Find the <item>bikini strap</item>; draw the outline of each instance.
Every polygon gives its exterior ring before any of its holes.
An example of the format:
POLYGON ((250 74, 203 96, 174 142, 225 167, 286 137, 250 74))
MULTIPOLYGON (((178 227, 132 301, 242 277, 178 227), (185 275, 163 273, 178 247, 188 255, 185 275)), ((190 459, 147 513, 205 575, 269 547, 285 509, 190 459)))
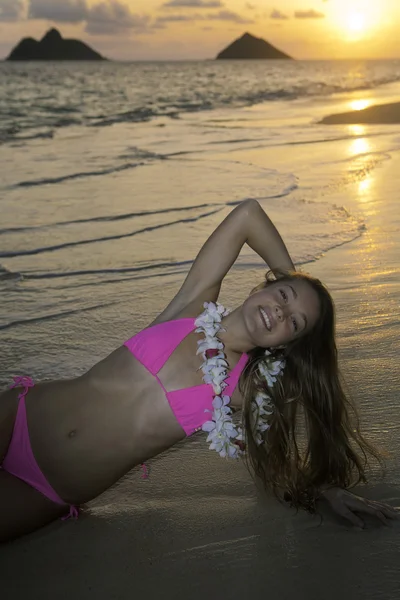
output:
POLYGON ((231 372, 228 379, 228 384, 224 393, 231 396, 235 389, 238 383, 241 374, 249 358, 247 354, 243 353, 237 364, 231 372))
POLYGON ((70 508, 69 513, 62 517, 61 518, 62 521, 67 520, 71 518, 76 519, 79 517, 79 513, 80 513, 79 507, 72 505, 70 505, 70 508))

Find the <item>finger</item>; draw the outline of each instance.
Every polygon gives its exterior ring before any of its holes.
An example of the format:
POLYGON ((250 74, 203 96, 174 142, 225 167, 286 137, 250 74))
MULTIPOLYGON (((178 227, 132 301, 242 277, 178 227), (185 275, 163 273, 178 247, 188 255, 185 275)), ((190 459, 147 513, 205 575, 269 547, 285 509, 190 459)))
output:
POLYGON ((356 527, 362 529, 364 529, 365 525, 364 521, 348 509, 344 509, 340 514, 349 521, 356 527))
POLYGON ((363 506, 362 509, 357 509, 377 517, 385 526, 391 526, 391 524, 388 519, 383 512, 383 510, 378 507, 376 502, 370 501, 366 501, 363 506))
POLYGON ((383 511, 378 511, 380 510, 376 511, 375 510, 375 514, 384 525, 388 527, 392 527, 393 526, 389 519, 384 515, 383 511))
POLYGON ((364 501, 365 505, 371 508, 373 508, 381 510, 383 509, 395 512, 392 506, 385 503, 373 500, 369 500, 365 499, 364 501))
POLYGON ((383 503, 375 502, 374 504, 377 508, 379 510, 387 517, 391 519, 399 519, 400 517, 400 512, 396 509, 390 505, 385 504, 383 503))
POLYGON ((391 516, 391 518, 400 518, 400 509, 399 509, 388 504, 383 503, 379 502, 374 503, 381 509, 379 510, 385 511, 385 514, 387 514, 391 516))

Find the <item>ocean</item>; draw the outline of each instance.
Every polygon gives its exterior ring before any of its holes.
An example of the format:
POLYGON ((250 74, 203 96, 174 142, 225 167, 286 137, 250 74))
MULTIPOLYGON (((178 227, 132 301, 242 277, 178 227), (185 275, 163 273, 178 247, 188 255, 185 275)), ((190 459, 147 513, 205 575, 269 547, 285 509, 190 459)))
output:
MULTIPOLYGON (((71 376, 86 369, 159 313, 177 290, 203 242, 234 205, 247 198, 256 198, 275 222, 298 265, 316 261, 328 251, 361 235, 366 229, 365 214, 337 200, 338 192, 355 181, 362 181, 388 157, 387 136, 376 126, 364 138, 356 128, 318 126, 318 120, 329 112, 363 106, 371 96, 380 99, 395 94, 400 78, 400 61, 342 62, 295 61, 207 62, 42 64, 38 63, 1 63, 0 68, 0 214, 0 285, 2 309, 0 315, 0 383, 5 384, 17 369, 40 378, 71 376), (371 136, 377 139, 373 149, 370 145, 371 136)), ((263 274, 262 261, 245 246, 233 271, 234 288, 227 291, 227 303, 240 302, 263 274)), ((394 152, 397 141, 389 144, 394 152)))

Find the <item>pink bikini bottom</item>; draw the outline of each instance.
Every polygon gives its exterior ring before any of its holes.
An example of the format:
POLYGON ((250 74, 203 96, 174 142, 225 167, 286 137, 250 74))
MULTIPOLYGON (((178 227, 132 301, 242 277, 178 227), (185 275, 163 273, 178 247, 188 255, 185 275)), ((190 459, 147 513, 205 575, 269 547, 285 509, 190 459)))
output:
POLYGON ((62 517, 62 521, 71 517, 77 518, 79 514, 79 508, 73 505, 69 505, 62 500, 47 481, 40 469, 34 457, 31 447, 27 423, 25 397, 28 392, 29 388, 33 387, 34 383, 30 377, 14 377, 14 383, 10 388, 19 387, 24 388, 19 395, 19 402, 11 441, 6 455, 0 468, 25 482, 55 503, 69 507, 69 513, 62 517))

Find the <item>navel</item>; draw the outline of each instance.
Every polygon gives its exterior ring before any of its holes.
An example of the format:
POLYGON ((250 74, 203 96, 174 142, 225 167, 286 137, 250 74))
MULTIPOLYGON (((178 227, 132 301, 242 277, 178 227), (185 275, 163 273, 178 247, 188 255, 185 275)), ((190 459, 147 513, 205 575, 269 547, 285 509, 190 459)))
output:
POLYGON ((74 429, 75 430, 71 430, 68 435, 69 438, 72 438, 76 436, 77 431, 74 429))

